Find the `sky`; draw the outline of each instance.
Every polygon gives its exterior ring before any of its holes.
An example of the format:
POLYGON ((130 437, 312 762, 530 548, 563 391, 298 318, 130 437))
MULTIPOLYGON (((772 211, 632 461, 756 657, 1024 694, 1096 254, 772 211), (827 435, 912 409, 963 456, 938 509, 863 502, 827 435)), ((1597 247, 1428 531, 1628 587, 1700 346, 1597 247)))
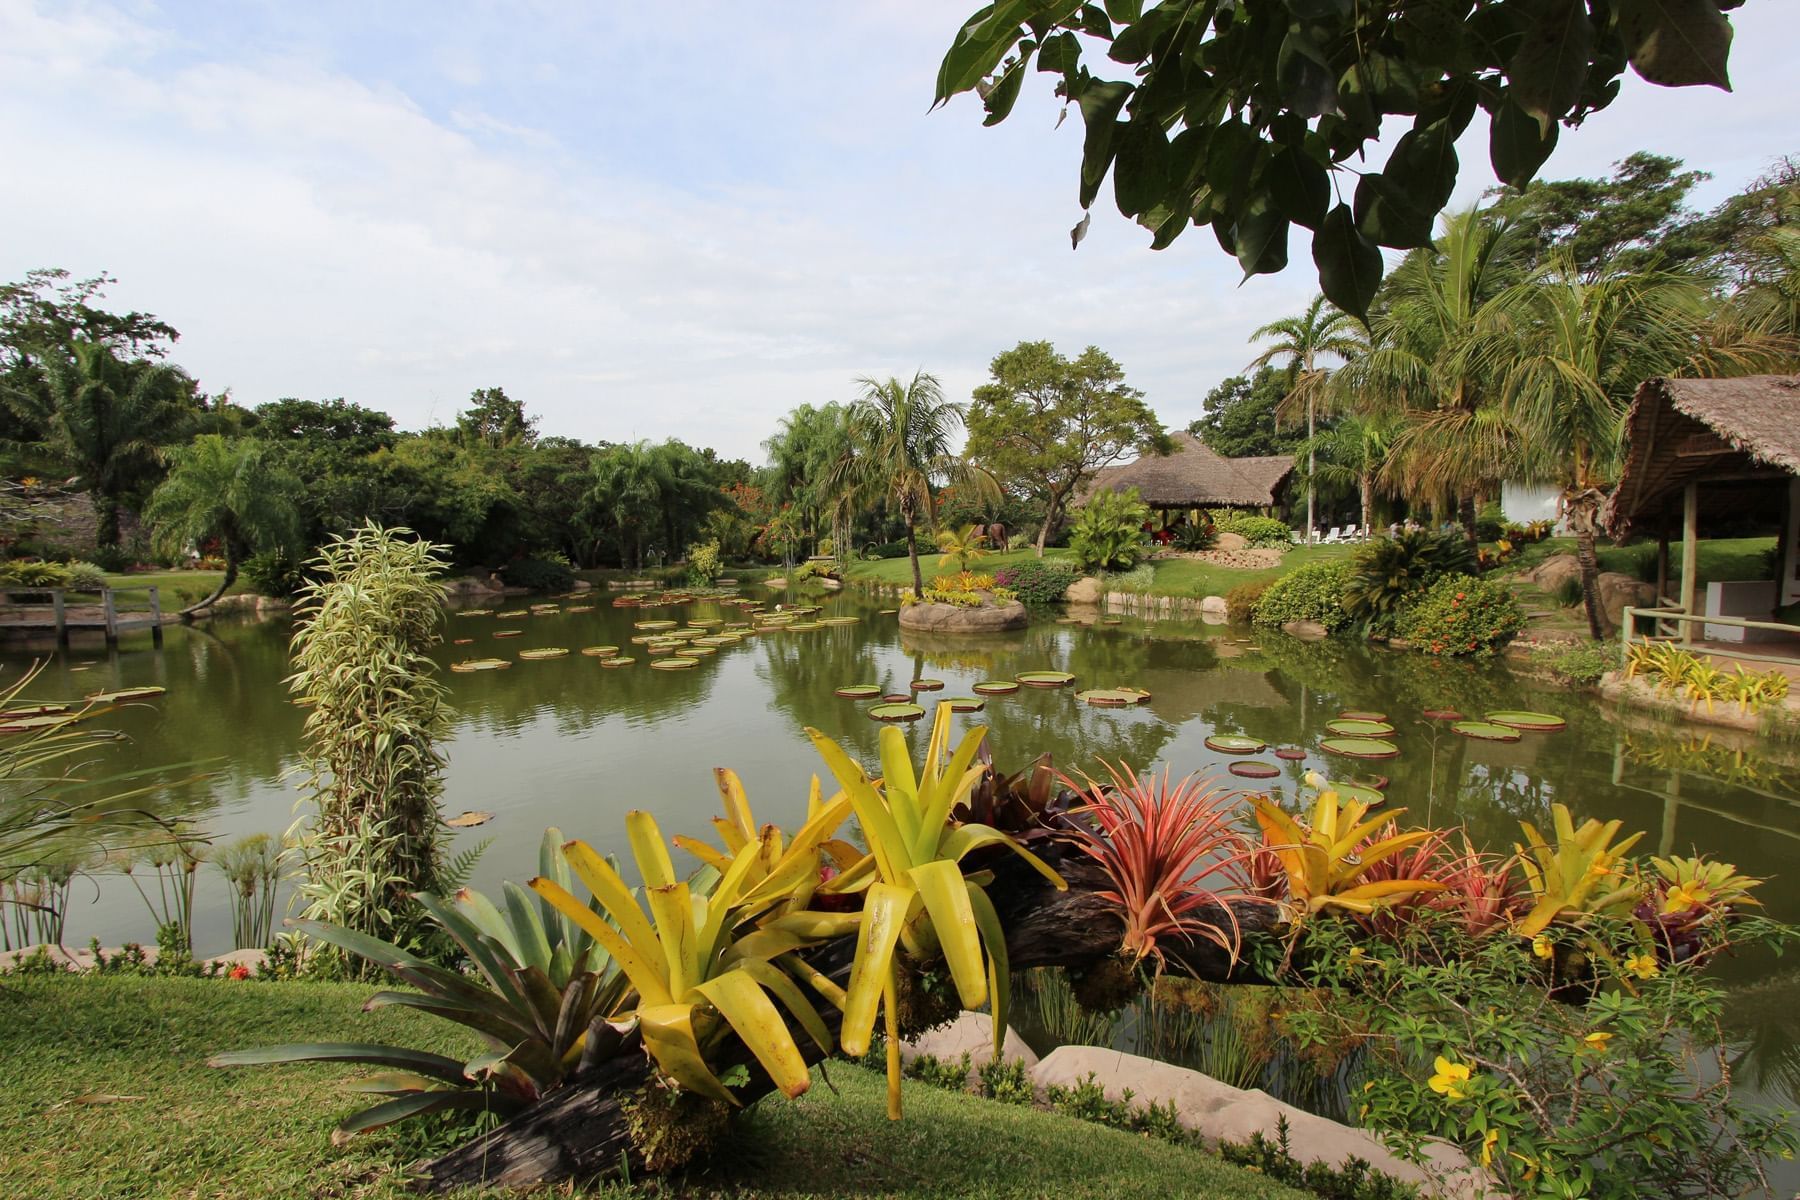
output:
MULTIPOLYGON (((1035 75, 1008 122, 986 129, 972 95, 928 112, 937 63, 975 0, 639 4, 234 0, 161 4, 0 1, 0 279, 45 266, 116 277, 111 304, 153 312, 182 331, 174 357, 209 390, 248 406, 287 396, 346 399, 392 413, 404 429, 451 423, 473 389, 501 385, 553 434, 612 441, 674 437, 760 462, 762 441, 791 407, 854 398, 859 377, 935 373, 952 399, 967 399, 994 355, 1025 339, 1107 350, 1171 428, 1198 417, 1206 391, 1249 362, 1254 328, 1302 309, 1317 287, 1303 240, 1293 241, 1289 271, 1246 281, 1203 229, 1160 251, 1100 193, 1088 238, 1072 252, 1081 121, 1057 122, 1049 75, 1035 75)), ((1651 147, 1714 175, 1694 199, 1709 208, 1792 150, 1791 48, 1800 38, 1800 3, 1751 0, 1734 14, 1733 91, 1656 88, 1628 75, 1619 101, 1564 136, 1541 177, 1601 176, 1631 151, 1651 147)), ((1480 118, 1462 147, 1461 205, 1491 185, 1480 118)))

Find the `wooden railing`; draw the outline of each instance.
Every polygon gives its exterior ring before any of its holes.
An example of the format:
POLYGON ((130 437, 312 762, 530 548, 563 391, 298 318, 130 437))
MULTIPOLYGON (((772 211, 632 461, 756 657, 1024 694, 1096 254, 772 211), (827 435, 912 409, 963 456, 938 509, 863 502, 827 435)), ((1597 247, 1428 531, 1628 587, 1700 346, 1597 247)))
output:
MULTIPOLYGON (((1693 644, 1693 626, 1697 624, 1703 627, 1711 625, 1774 631, 1800 638, 1800 627, 1783 623, 1725 616, 1689 613, 1678 604, 1665 603, 1653 608, 1624 607, 1621 616, 1621 642, 1627 653, 1634 639, 1646 642, 1661 640, 1678 640, 1685 645, 1693 644), (1635 630, 1639 616, 1654 621, 1658 630, 1667 624, 1678 626, 1679 634, 1640 634, 1635 630)), ((1710 652, 1726 654, 1734 658, 1790 665, 1800 665, 1800 655, 1758 652, 1733 648, 1713 647, 1710 652)), ((1759 643, 1745 643, 1753 647, 1759 643)))
POLYGON ((54 631, 59 646, 69 646, 70 629, 98 629, 104 632, 106 643, 110 646, 117 645, 120 629, 148 626, 151 630, 154 645, 161 647, 163 640, 160 593, 158 585, 129 585, 102 588, 100 592, 101 614, 99 619, 71 620, 66 599, 69 588, 35 588, 8 585, 0 589, 4 595, 49 595, 52 610, 54 631), (116 592, 147 592, 148 606, 147 610, 127 610, 122 613, 118 606, 116 592))

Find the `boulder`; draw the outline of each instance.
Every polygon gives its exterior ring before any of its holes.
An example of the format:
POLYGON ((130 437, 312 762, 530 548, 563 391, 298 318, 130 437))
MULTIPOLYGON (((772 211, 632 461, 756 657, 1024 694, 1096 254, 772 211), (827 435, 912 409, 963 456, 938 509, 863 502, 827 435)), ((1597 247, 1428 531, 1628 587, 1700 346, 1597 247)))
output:
POLYGON ((1255 1132, 1273 1139, 1280 1119, 1287 1120, 1291 1153, 1302 1162, 1341 1166, 1348 1157, 1361 1158, 1378 1171, 1420 1188, 1425 1195, 1450 1200, 1471 1200, 1492 1195, 1481 1175, 1460 1151, 1444 1143, 1428 1143, 1424 1150, 1427 1165, 1412 1164, 1390 1151, 1377 1135, 1334 1122, 1281 1102, 1259 1090, 1243 1091, 1186 1068, 1105 1048, 1064 1045, 1029 1070, 1034 1086, 1072 1088, 1092 1076, 1111 1101, 1123 1101, 1128 1091, 1133 1107, 1172 1106, 1181 1124, 1211 1142, 1247 1142, 1255 1132))
POLYGON ((1312 641, 1321 640, 1329 636, 1329 632, 1321 623, 1307 620, 1285 622, 1281 627, 1284 632, 1302 640, 1312 641))
POLYGON ((1227 601, 1224 596, 1210 595, 1203 598, 1200 603, 1200 611, 1204 614, 1222 616, 1227 616, 1229 610, 1227 601))
MULTIPOLYGON (((978 1067, 993 1061, 993 1020, 988 1014, 965 1011, 946 1024, 927 1031, 912 1041, 901 1043, 901 1060, 909 1064, 922 1055, 929 1055, 941 1061, 953 1062, 968 1053, 970 1061, 969 1083, 975 1085, 978 1067)), ((1022 1063, 1028 1071, 1039 1063, 1038 1057, 1015 1031, 1008 1028, 1001 1052, 1002 1061, 1022 1063)))
POLYGON ((583 579, 576 579, 571 586, 571 592, 585 592, 593 590, 594 585, 590 581, 583 579))
POLYGON ((1069 585, 1064 594, 1064 600, 1071 604, 1099 605, 1102 594, 1100 580, 1090 576, 1081 578, 1069 585))
POLYGON ((446 581, 443 586, 446 596, 453 599, 487 597, 498 593, 504 590, 495 577, 484 579, 473 576, 460 576, 446 581))
POLYGON ((1624 607, 1648 607, 1655 603, 1657 595, 1655 585, 1618 572, 1603 572, 1597 578, 1597 589, 1601 608, 1609 622, 1616 627, 1622 623, 1624 607))
POLYGON ((937 633, 984 633, 1025 628, 1029 622, 1028 612, 1021 602, 1013 601, 1003 604, 985 604, 979 607, 966 607, 930 602, 924 602, 905 606, 900 611, 898 619, 901 629, 937 633))
POLYGON ((1545 592, 1554 594, 1570 579, 1580 579, 1580 566, 1574 554, 1557 554, 1546 559, 1525 575, 1533 584, 1545 592))
POLYGON ((825 589, 834 591, 841 590, 844 585, 839 579, 828 576, 819 576, 816 581, 825 589))
POLYGON ((1229 532, 1221 532, 1216 537, 1214 549, 1218 551, 1228 552, 1239 551, 1249 548, 1247 539, 1241 535, 1229 532))

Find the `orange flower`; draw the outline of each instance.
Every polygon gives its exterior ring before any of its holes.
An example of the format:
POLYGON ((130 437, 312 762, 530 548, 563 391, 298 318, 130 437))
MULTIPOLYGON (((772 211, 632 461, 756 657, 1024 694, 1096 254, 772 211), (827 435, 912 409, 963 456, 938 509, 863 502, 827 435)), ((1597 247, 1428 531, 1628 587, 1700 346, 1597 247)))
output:
POLYGON ((252 973, 249 967, 243 964, 239 964, 232 967, 227 976, 232 980, 239 981, 249 979, 252 973))

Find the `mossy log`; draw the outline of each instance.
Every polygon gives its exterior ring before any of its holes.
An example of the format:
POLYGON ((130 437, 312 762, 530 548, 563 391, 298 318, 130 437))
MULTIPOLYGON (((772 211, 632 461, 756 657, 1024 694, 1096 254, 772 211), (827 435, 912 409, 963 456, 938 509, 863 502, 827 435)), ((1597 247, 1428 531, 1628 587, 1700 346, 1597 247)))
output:
MULTIPOLYGON (((563 1087, 495 1129, 424 1166, 420 1189, 437 1193, 474 1185, 521 1187, 630 1172, 638 1176, 653 1172, 633 1137, 632 1109, 653 1081, 648 1057, 635 1047, 575 1075, 563 1087)), ((1012 856, 994 863, 996 878, 988 889, 1007 932, 1008 955, 1014 970, 1048 966, 1084 971, 1116 960, 1123 927, 1115 908, 1096 894, 1107 883, 1091 860, 1054 843, 1036 849, 1064 875, 1069 890, 1058 891, 1012 856)), ((1163 945, 1167 972, 1218 983, 1269 983, 1206 939, 1192 939, 1163 945)), ((1245 938, 1275 931, 1278 915, 1271 904, 1239 900, 1209 916, 1222 928, 1230 928, 1233 920, 1245 938)), ((854 950, 853 936, 817 948, 809 957, 823 973, 845 982, 854 950)), ((748 1103, 774 1088, 747 1053, 743 1058, 752 1082, 737 1092, 748 1103)), ((834 1030, 840 1014, 824 1005, 821 1013, 834 1030)), ((810 1059, 818 1058, 815 1046, 801 1042, 810 1059)))

